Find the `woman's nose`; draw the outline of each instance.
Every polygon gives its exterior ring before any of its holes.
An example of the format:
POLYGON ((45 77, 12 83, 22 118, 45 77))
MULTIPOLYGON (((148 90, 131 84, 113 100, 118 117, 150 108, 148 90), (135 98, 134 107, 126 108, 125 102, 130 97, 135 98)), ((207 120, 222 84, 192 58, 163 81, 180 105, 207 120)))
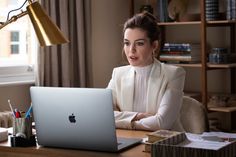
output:
POLYGON ((136 51, 135 44, 131 44, 130 47, 130 52, 134 53, 136 51))

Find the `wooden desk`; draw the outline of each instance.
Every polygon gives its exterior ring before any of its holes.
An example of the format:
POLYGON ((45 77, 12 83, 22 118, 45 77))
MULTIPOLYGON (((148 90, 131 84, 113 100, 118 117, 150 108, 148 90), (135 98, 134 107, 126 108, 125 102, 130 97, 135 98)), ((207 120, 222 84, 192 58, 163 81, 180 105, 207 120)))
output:
MULTIPOLYGON (((0 157, 5 156, 9 157, 13 156, 22 157, 133 157, 137 156, 142 157, 149 157, 152 155, 149 153, 143 152, 144 148, 144 144, 141 144, 131 148, 123 151, 119 153, 110 153, 104 152, 90 151, 80 150, 66 149, 62 149, 43 147, 38 146, 36 147, 10 147, 10 141, 8 140, 9 141, 0 143, 0 157)), ((118 137, 132 137, 141 138, 145 137, 145 136, 147 132, 143 131, 120 130, 117 130, 117 133, 118 137)))

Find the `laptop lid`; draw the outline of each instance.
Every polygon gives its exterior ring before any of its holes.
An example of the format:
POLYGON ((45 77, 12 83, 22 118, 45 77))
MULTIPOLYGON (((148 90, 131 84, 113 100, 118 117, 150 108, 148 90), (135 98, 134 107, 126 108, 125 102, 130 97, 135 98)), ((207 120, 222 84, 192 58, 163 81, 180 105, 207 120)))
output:
MULTIPOLYGON (((33 115, 34 115, 38 144, 43 146, 58 147, 68 148, 83 149, 114 152, 119 150, 118 147, 115 126, 115 122, 112 101, 112 91, 109 89, 81 88, 70 88, 48 87, 31 87, 30 91, 33 107, 33 115)), ((125 142, 128 147, 141 141, 136 139, 131 141, 125 142)), ((119 145, 120 149, 126 147, 126 146, 119 145)))

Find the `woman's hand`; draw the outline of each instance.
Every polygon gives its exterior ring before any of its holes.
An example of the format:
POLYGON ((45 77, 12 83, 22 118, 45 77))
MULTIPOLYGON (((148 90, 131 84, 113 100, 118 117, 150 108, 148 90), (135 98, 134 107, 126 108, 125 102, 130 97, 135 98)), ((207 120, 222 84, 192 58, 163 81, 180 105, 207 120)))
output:
POLYGON ((134 118, 132 121, 137 121, 144 118, 151 116, 153 115, 149 113, 138 113, 134 118))

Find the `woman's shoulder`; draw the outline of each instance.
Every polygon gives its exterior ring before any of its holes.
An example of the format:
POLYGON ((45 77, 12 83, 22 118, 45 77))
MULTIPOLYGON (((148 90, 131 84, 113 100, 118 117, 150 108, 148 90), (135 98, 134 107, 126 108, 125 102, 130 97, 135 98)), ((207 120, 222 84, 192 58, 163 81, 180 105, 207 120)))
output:
POLYGON ((183 68, 179 66, 168 64, 162 63, 163 68, 167 71, 170 72, 185 72, 184 68, 183 68))
POLYGON ((117 73, 122 73, 127 72, 133 67, 129 65, 126 65, 122 66, 116 67, 112 70, 117 73))
POLYGON ((167 75, 170 79, 173 78, 180 76, 185 76, 186 73, 183 67, 178 66, 169 64, 161 63, 161 66, 166 76, 167 75))

